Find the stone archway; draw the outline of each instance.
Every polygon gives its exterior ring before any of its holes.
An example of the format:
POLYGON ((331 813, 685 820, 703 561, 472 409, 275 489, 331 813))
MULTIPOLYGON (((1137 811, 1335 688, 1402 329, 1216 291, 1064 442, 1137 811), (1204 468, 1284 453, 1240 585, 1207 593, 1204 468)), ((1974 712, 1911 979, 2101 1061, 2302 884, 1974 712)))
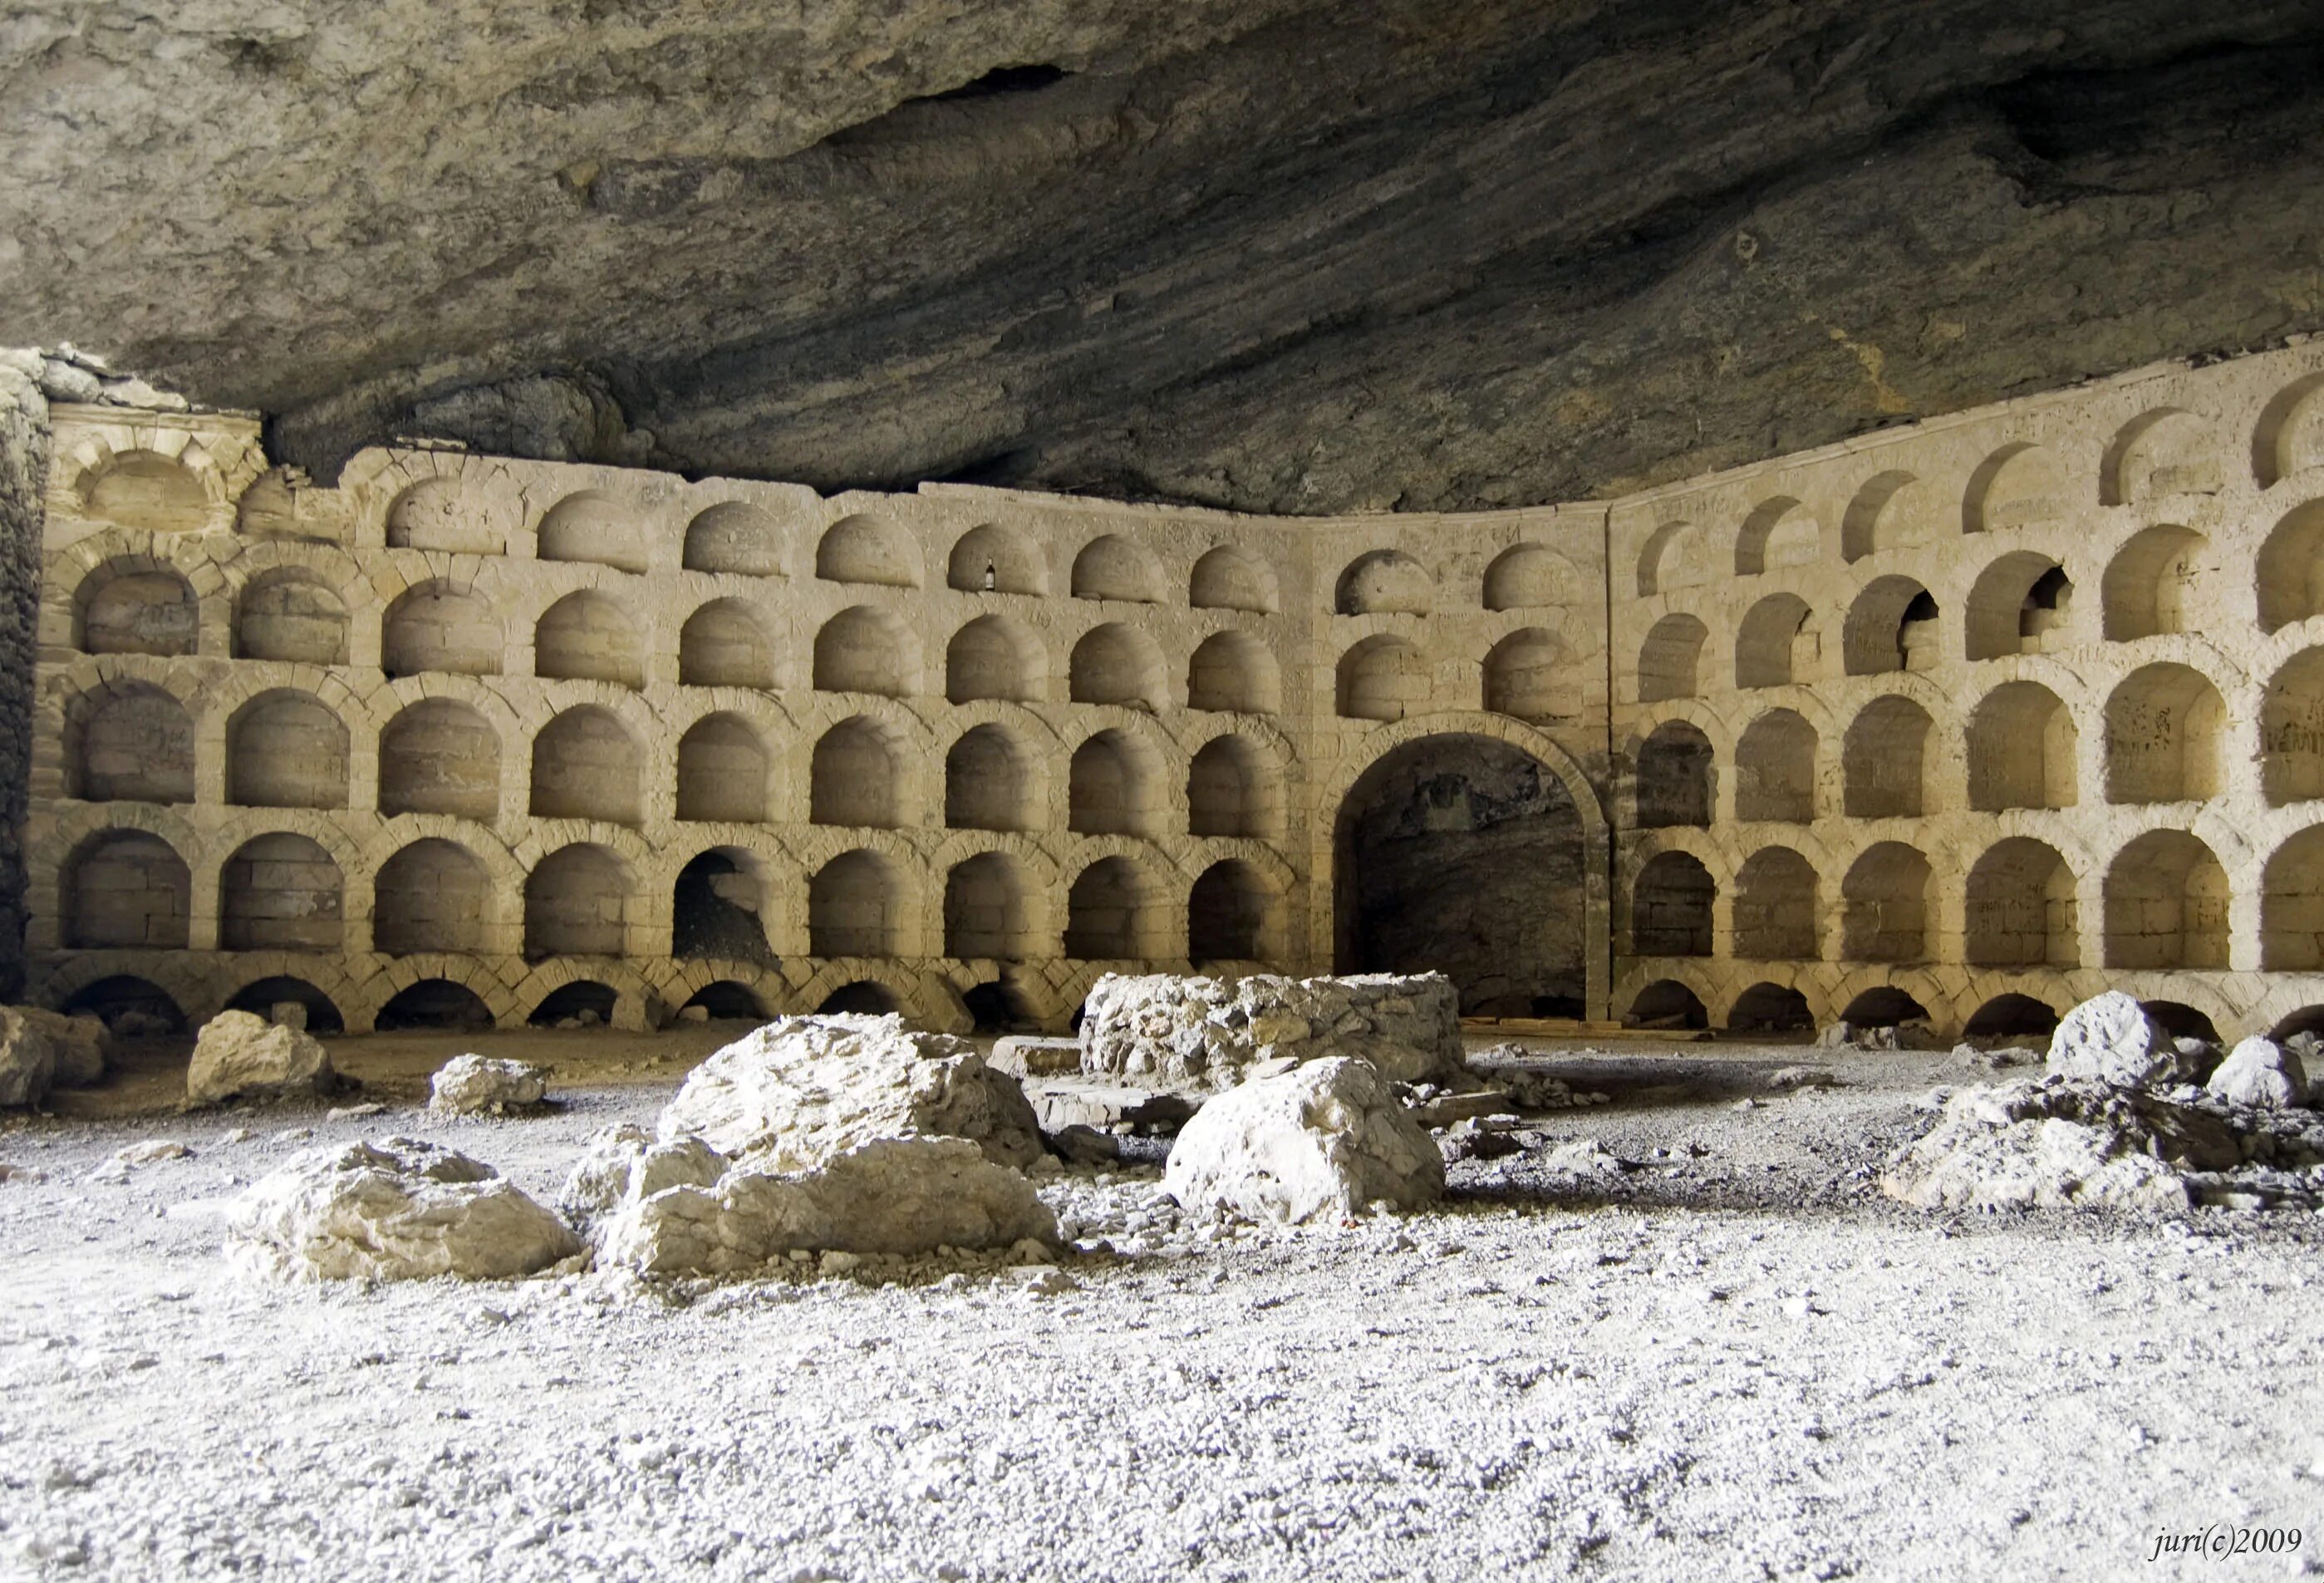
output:
POLYGON ((1416 737, 1388 751, 1358 777, 1339 807, 1334 833, 1335 966, 1339 972, 1441 970, 1455 981, 1464 1015, 1587 1015, 1591 954, 1590 857, 1582 812, 1558 771, 1521 747, 1480 734, 1449 732, 1416 737))

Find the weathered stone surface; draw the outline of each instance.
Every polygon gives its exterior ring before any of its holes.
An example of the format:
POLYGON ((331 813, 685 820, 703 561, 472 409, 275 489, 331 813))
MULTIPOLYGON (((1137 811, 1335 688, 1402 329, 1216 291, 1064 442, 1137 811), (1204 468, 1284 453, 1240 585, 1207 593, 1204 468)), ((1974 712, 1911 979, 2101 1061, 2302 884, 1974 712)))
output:
POLYGON ((832 1014, 777 1019, 715 1053, 692 1073, 659 1118, 659 1136, 668 1141, 692 1134, 750 1169, 774 1171, 808 1170, 872 1139, 936 1136, 967 1138, 997 1163, 1022 1169, 1043 1156, 1038 1124, 1017 1079, 990 1069, 972 1044, 958 1038, 913 1030, 897 1016, 832 1014))
POLYGON ((237 1097, 265 1097, 328 1091, 335 1078, 327 1052, 318 1040, 301 1031, 271 1024, 254 1014, 226 1010, 200 1029, 187 1076, 188 1100, 195 1104, 215 1103, 237 1097))
POLYGON ((510 1278, 530 1274, 580 1251, 580 1244, 561 1219, 478 1161, 425 1142, 393 1137, 383 1142, 309 1151, 255 1184, 233 1203, 228 1222, 232 1235, 253 1250, 262 1264, 281 1274, 322 1279, 510 1278))
POLYGON ((2233 1170, 2244 1157, 2233 1134, 2218 1116, 2098 1079, 2065 1080, 2051 1078, 1965 1088, 1948 1100, 1937 1127, 1894 1156, 1879 1185, 1891 1197, 1924 1208, 2020 1208, 2043 1207, 2184 1208, 2191 1199, 2183 1172, 2233 1170))
POLYGON ((108 1035, 103 1021, 89 1015, 70 1016, 41 1008, 21 1007, 14 1009, 33 1028, 39 1031, 50 1044, 54 1062, 54 1084, 59 1087, 83 1087, 101 1081, 105 1074, 108 1035))
POLYGON ((36 1105, 45 1097, 55 1079, 55 1058, 51 1043, 42 1032, 15 1008, 0 1007, 0 1106, 22 1106, 36 1105))
POLYGON ((491 1058, 470 1053, 453 1057, 431 1078, 429 1108, 439 1112, 462 1115, 501 1114, 536 1107, 545 1100, 549 1072, 547 1068, 518 1060, 491 1058))
POLYGON ((2306 1106, 2309 1088, 2308 1072, 2300 1057, 2264 1035, 2255 1035, 2241 1041, 2211 1075, 2207 1085, 2208 1091, 2228 1104, 2261 1108, 2279 1109, 2306 1106))
POLYGON ((1082 1034, 1088 1073, 1117 1076, 1148 1086, 1215 1092, 1235 1087, 1257 1064, 1278 1059, 1296 1062, 1335 1057, 1364 1060, 1392 1081, 1420 1082, 1464 1075, 1457 1001, 1452 985, 1441 975, 1375 975, 1299 979, 1268 974, 1225 979, 1173 975, 1108 975, 1100 978, 1085 1000, 1082 1034))
MULTIPOLYGON (((712 1183, 656 1187, 657 1150, 645 1151, 623 1198, 595 1224, 599 1261, 659 1275, 742 1273, 793 1249, 863 1254, 918 1254, 942 1246, 982 1249, 1008 1247, 1028 1238, 1054 1245, 1056 1222, 1021 1171, 992 1162, 975 1144, 958 1138, 915 1137, 872 1140, 841 1151, 808 1171, 777 1175, 740 1168, 727 1170, 712 1183)), ((682 1169, 694 1171, 706 1162, 690 1155, 682 1169)))
POLYGON ((2112 990, 2079 1004, 2062 1018, 2052 1039, 2046 1068, 2051 1075, 2070 1079, 2092 1079, 2125 1088, 2201 1081, 2200 1060, 2183 1051, 2133 995, 2112 990))
POLYGON ((601 1218, 627 1199, 641 1200, 677 1186, 706 1187, 715 1184, 730 1164, 724 1156, 695 1137, 664 1143, 636 1124, 625 1124, 594 1134, 558 1195, 558 1207, 576 1227, 588 1234, 601 1218))
POLYGON ((1436 1143, 1409 1116, 1383 1075, 1361 1060, 1329 1058, 1305 1063, 1283 1075, 1254 1079, 1209 1101, 1182 1132, 1168 1158, 1164 1185, 1191 1212, 1231 1212, 1250 1219, 1294 1223, 1352 1215, 1380 1199, 1405 1209, 1424 1206, 1442 1195, 1445 1164, 1436 1143))
POLYGON ((1079 1073, 1081 1069, 1082 1045, 1079 1038, 1058 1038, 1010 1034, 995 1041, 987 1061, 995 1069, 1021 1079, 1079 1073))

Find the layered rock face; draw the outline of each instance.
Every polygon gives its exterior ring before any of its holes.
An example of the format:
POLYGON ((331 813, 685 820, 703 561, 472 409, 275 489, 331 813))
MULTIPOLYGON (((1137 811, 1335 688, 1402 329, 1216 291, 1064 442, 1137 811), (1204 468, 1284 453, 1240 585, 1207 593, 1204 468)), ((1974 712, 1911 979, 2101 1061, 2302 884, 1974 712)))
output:
POLYGON ((1690 0, 1618 7, 1429 0, 1068 6, 1049 0, 739 9, 696 0, 625 9, 335 0, 257 9, 0 3, 0 115, 8 125, 0 345, 79 338, 205 401, 276 412, 290 458, 327 477, 354 446, 394 432, 439 432, 494 450, 865 486, 947 477, 1293 512, 1492 505, 1612 492, 2180 354, 2254 346, 2316 326, 2324 26, 2293 0, 2194 7, 2132 0, 2028 10, 1985 0, 1732 7, 1690 0))

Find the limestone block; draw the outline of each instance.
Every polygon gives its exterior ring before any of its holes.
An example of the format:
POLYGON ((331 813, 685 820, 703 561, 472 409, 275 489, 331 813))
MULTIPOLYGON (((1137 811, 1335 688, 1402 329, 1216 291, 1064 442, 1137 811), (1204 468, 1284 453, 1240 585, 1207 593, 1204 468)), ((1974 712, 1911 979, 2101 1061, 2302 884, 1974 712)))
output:
POLYGON ((2066 1014, 2053 1033, 2046 1069, 2052 1075, 2070 1079, 2091 1079, 2127 1088, 2201 1081, 2200 1059, 2182 1051, 2134 996, 2115 990, 2080 1003, 2066 1014))
POLYGON ((1099 979, 1085 1002, 1083 1029, 1086 1072, 1126 1078, 1156 1088, 1217 1091, 1232 1088, 1259 1063, 1284 1059, 1296 1063, 1327 1058, 1362 1059, 1393 1081, 1417 1082, 1452 1078, 1464 1072, 1456 990, 1442 974, 1300 978, 1262 974, 1231 979, 1167 975, 1108 975, 1099 979))
POLYGON ((2308 1104, 2309 1084, 2307 1070, 2301 1058, 2266 1036, 2255 1035, 2241 1041, 2211 1076, 2207 1086, 2209 1092, 2230 1104, 2272 1109, 2300 1107, 2308 1104))
POLYGON ((0 1106, 26 1106, 40 1104, 55 1080, 55 1060, 53 1047, 42 1031, 16 1008, 0 1007, 0 1106))
POLYGON ((382 1142, 308 1151, 256 1183, 229 1208, 228 1228, 263 1267, 281 1275, 317 1279, 424 1279, 447 1275, 473 1279, 506 1279, 530 1274, 581 1251, 578 1241, 560 1219, 479 1161, 422 1141, 394 1137, 382 1142))
POLYGON ((436 1072, 431 1078, 430 1110, 456 1115, 503 1114, 536 1107, 545 1100, 549 1069, 518 1060, 488 1058, 470 1053, 455 1057, 436 1072))
POLYGON ((104 1022, 89 1014, 72 1016, 36 1007, 17 1007, 17 1013, 49 1041, 54 1065, 53 1084, 58 1087, 81 1087, 99 1082, 105 1074, 108 1036, 104 1022))
POLYGON ((204 1025, 199 1032, 187 1078, 188 1099, 194 1104, 217 1103, 235 1097, 265 1097, 328 1091, 335 1078, 327 1052, 318 1040, 302 1031, 271 1024, 254 1014, 226 1010, 204 1025))
POLYGON ((666 1142, 692 1135, 755 1171, 797 1171, 813 1168, 857 1145, 885 1137, 949 1136, 968 1139, 998 1164, 1023 1168, 1044 1153, 1034 1114, 1016 1079, 989 1068, 972 1044, 956 1037, 912 1030, 895 1015, 829 1014, 777 1019, 724 1047, 695 1069, 659 1118, 659 1134, 666 1142))
POLYGON ((641 1200, 676 1186, 713 1186, 729 1166, 726 1158, 695 1137, 663 1143, 635 1124, 625 1124, 594 1134, 558 1195, 558 1207, 575 1227, 586 1234, 626 1199, 641 1200))
POLYGON ((1010 1034, 996 1041, 987 1061, 994 1069, 1019 1078, 1074 1074, 1080 1072, 1083 1050, 1079 1038, 1056 1038, 1010 1034))
POLYGON ((1441 1196, 1444 1184, 1443 1157, 1434 1140, 1411 1117, 1379 1071, 1360 1060, 1328 1058, 1306 1062, 1282 1075, 1253 1079, 1208 1102, 1182 1132, 1168 1158, 1164 1185, 1181 1205, 1196 1213, 1231 1212, 1250 1219, 1293 1223, 1349 1216, 1380 1199, 1406 1209, 1424 1206, 1441 1196))

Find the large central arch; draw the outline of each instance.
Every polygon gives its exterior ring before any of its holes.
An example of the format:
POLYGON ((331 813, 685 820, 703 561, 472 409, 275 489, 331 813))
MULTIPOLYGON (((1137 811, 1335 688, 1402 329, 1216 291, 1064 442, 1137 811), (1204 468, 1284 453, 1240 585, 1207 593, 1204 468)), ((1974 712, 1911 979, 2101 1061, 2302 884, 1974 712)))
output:
POLYGON ((1465 722, 1443 721, 1433 732, 1412 722, 1374 739, 1379 748, 1338 799, 1332 841, 1334 967, 1340 972, 1441 970, 1454 980, 1464 1015, 1600 1015, 1604 987, 1603 823, 1594 793, 1563 754, 1535 734, 1461 728, 1465 722))

